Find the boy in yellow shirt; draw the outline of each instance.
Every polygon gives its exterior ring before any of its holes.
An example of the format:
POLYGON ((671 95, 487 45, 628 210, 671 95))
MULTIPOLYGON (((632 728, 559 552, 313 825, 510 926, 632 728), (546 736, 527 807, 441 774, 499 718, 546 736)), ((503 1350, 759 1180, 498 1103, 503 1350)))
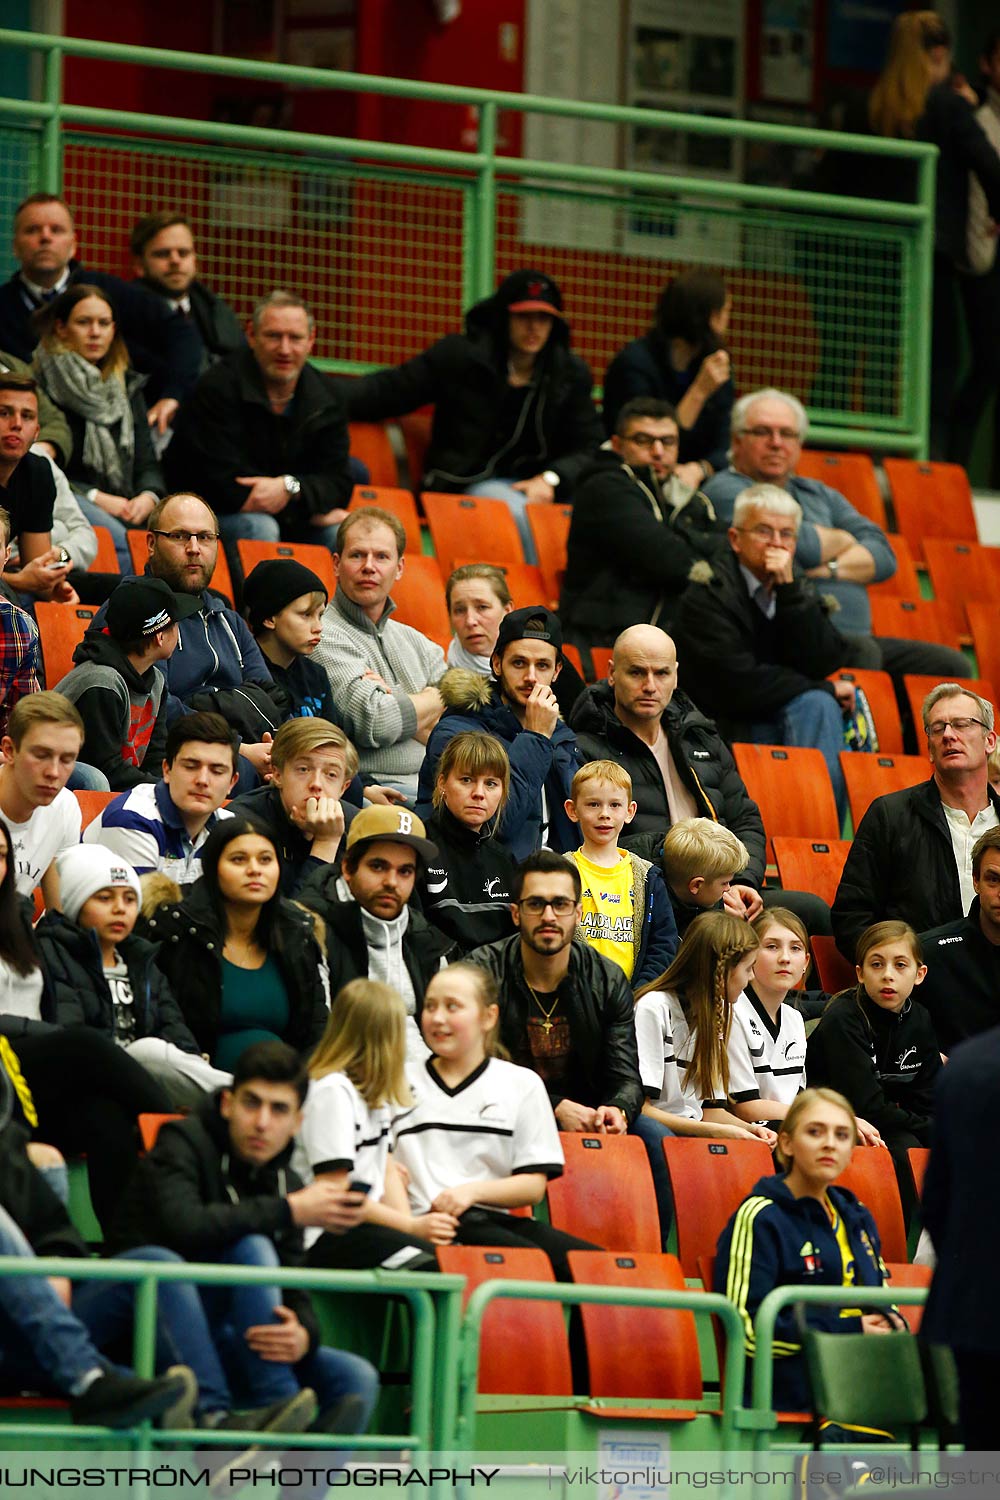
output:
POLYGON ((616 761, 591 761, 576 772, 565 808, 567 816, 581 828, 582 847, 566 856, 577 865, 582 880, 582 922, 575 935, 622 968, 634 990, 660 976, 669 965, 677 949, 678 939, 671 903, 660 872, 647 861, 617 846, 622 829, 634 817, 636 809, 629 775, 616 761))
POLYGON ((736 896, 729 895, 734 877, 749 865, 749 854, 743 842, 728 829, 708 818, 693 817, 679 820, 667 831, 662 850, 662 868, 672 907, 677 929, 682 937, 693 919, 704 910, 723 909, 741 917, 745 915, 743 906, 736 896))

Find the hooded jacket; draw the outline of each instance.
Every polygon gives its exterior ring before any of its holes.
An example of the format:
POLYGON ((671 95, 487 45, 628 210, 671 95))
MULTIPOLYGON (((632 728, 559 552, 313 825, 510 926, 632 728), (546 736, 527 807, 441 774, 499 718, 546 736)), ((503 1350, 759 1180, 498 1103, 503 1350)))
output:
MULTIPOLYGON (((96 934, 56 911, 47 910, 35 928, 36 937, 55 1000, 57 1023, 62 1026, 90 1026, 100 1031, 111 1040, 115 1039, 114 1002, 103 968, 102 957, 96 934)), ((154 1036, 175 1045, 183 1051, 195 1054, 199 1049, 163 973, 156 966, 156 947, 134 933, 116 945, 127 968, 133 999, 135 1040, 154 1036)))
POLYGON ((833 997, 807 1042, 807 1071, 810 1085, 832 1087, 847 1096, 857 1114, 875 1125, 891 1146, 893 1136, 913 1136, 920 1145, 929 1146, 933 1087, 942 1065, 932 1023, 926 1009, 909 997, 898 1015, 878 1005, 860 987, 833 997))
MULTIPOLYGON (((727 828, 743 841, 750 855, 750 866, 736 877, 736 882, 761 888, 766 864, 766 840, 762 819, 717 728, 682 691, 675 691, 661 721, 680 780, 695 800, 699 814, 727 828)), ((650 748, 619 720, 614 711, 614 692, 607 682, 588 687, 570 716, 583 761, 608 758, 619 762, 630 776, 638 811, 623 840, 623 845, 658 863, 664 838, 671 821, 662 774, 650 748)))
MULTIPOLYGON (((203 878, 183 890, 162 876, 150 876, 145 889, 147 906, 159 900, 145 922, 145 934, 159 945, 155 962, 168 980, 200 1053, 213 1057, 219 1042, 222 995, 222 954, 224 935, 203 878)), ((275 925, 282 943, 271 951, 283 978, 289 1005, 288 1031, 282 1039, 303 1054, 311 1050, 323 1034, 330 1004, 324 952, 325 936, 322 923, 310 912, 279 895, 279 909, 275 925)))
POLYGON ((112 791, 128 790, 139 784, 160 780, 167 739, 167 709, 164 677, 153 664, 140 674, 118 641, 103 632, 88 633, 73 652, 74 667, 57 685, 55 689, 74 703, 84 721, 85 735, 79 758, 100 770, 107 778, 112 791))
MULTIPOLYGON (((622 970, 583 942, 571 942, 568 972, 558 988, 560 1011, 568 1017, 570 1036, 568 1094, 547 1090, 554 1110, 564 1097, 591 1108, 612 1104, 622 1110, 630 1125, 642 1110, 644 1094, 639 1072, 632 991, 622 970)), ((500 1039, 514 1059, 523 1059, 527 1052, 527 1019, 533 1004, 525 978, 519 933, 511 937, 473 950, 467 957, 491 973, 498 986, 500 1007, 500 1039)))
POLYGON ((422 909, 429 921, 464 953, 478 946, 510 936, 515 930, 510 910, 516 862, 506 845, 493 833, 492 822, 479 831, 464 825, 443 804, 425 820, 427 837, 438 847, 439 857, 422 870, 418 879, 418 891, 422 909))
MULTIPOLYGON (((220 1094, 207 1098, 195 1115, 163 1125, 153 1149, 140 1162, 111 1228, 109 1254, 153 1243, 165 1246, 190 1261, 215 1263, 236 1241, 250 1234, 264 1235, 275 1245, 282 1266, 297 1267, 305 1264, 302 1231, 294 1225, 287 1195, 303 1185, 290 1166, 294 1141, 268 1163, 258 1166, 243 1161, 231 1148, 229 1129, 220 1112, 220 1094)), ((284 1289, 281 1300, 294 1311, 309 1334, 310 1352, 320 1343, 319 1329, 307 1291, 284 1289)))
MULTIPOLYGON (((840 1286, 844 1283, 842 1260, 834 1230, 824 1206, 812 1197, 794 1198, 783 1175, 762 1177, 731 1219, 719 1239, 713 1287, 735 1304, 744 1322, 746 1352, 751 1361, 756 1351, 754 1320, 764 1297, 778 1286, 840 1286)), ((811 1410, 812 1396, 793 1305, 783 1308, 775 1324, 773 1405, 777 1411, 811 1410)), ((833 1185, 828 1190, 829 1198, 842 1219, 853 1255, 854 1280, 858 1287, 881 1286, 886 1278, 878 1231, 869 1211, 850 1190, 833 1185)), ((804 1309, 809 1327, 828 1332, 861 1332, 860 1317, 843 1315, 840 1307, 811 1305, 804 1309)), ((746 1392, 749 1398, 752 1367, 748 1366, 746 1392)), ((859 1291, 859 1303, 863 1309, 863 1293, 859 1291)))
POLYGON ((690 580, 709 573, 708 561, 729 548, 726 528, 718 519, 710 501, 699 491, 689 494, 676 478, 668 481, 666 496, 649 466, 632 468, 613 450, 605 447, 582 473, 575 489, 567 552, 567 565, 560 598, 560 614, 566 638, 591 645, 611 644, 623 630, 641 621, 669 629, 678 600, 690 580))
MULTIPOLYGON (((625 403, 637 397, 652 397, 670 402, 675 406, 682 400, 698 372, 700 357, 684 371, 675 370, 670 362, 669 350, 655 325, 644 335, 626 344, 612 359, 605 376, 602 405, 605 430, 609 435, 614 432, 618 413, 625 403)), ((679 427, 679 462, 706 460, 716 471, 726 466, 730 435, 730 418, 735 396, 733 380, 729 379, 705 401, 693 427, 679 427)))
POLYGON ((508 277, 493 295, 474 305, 465 316, 465 333, 449 335, 401 366, 376 372, 344 385, 350 420, 383 420, 434 404, 432 431, 425 464, 424 488, 441 491, 461 491, 473 483, 493 478, 529 478, 545 469, 553 469, 569 490, 602 440, 601 424, 591 397, 593 378, 587 363, 570 352, 570 328, 563 318, 554 316, 550 336, 536 362, 533 383, 523 391, 524 403, 514 408, 508 383, 508 307, 518 294, 508 277))
POLYGON ((562 853, 580 846, 579 828, 568 819, 563 806, 571 791, 573 776, 583 763, 572 729, 559 718, 550 738, 525 728, 502 698, 497 682, 462 668, 451 668, 438 684, 447 709, 430 736, 419 775, 417 810, 422 819, 431 816, 438 759, 452 737, 466 731, 484 732, 498 738, 507 750, 511 772, 510 795, 498 829, 498 835, 516 861, 541 847, 543 828, 543 792, 548 807, 548 846, 562 853))
POLYGON ((301 489, 276 516, 282 534, 308 540, 309 518, 346 505, 353 487, 347 464, 349 444, 344 404, 336 385, 307 362, 300 372, 292 400, 280 417, 272 410, 254 352, 244 347, 222 359, 202 376, 193 394, 178 413, 172 440, 165 454, 165 469, 173 490, 194 489, 218 514, 231 515, 240 512, 247 499, 248 489, 237 482, 238 476, 290 474, 299 480, 301 489))
MULTIPOLYGON (((328 864, 309 878, 298 893, 303 905, 320 916, 326 932, 331 996, 335 999, 341 988, 355 978, 367 978, 369 973, 369 952, 362 907, 353 899, 345 900, 338 888, 338 872, 328 864)), ((403 963, 412 983, 417 1013, 429 981, 442 965, 442 959, 457 957, 447 937, 431 926, 411 904, 407 909, 408 919, 401 943, 403 963)))
MULTIPOLYGON (((963 917, 962 898, 951 835, 936 781, 932 775, 925 783, 875 798, 865 813, 854 835, 831 911, 833 930, 839 950, 853 963, 858 937, 876 921, 898 919, 907 921, 919 932, 963 917)), ((1000 815, 1000 795, 988 786, 989 801, 1000 815)))
POLYGON ((691 583, 678 605, 672 634, 689 680, 697 683, 700 706, 715 718, 729 741, 751 738, 750 726, 774 719, 791 699, 806 691, 822 688, 833 694, 833 685, 824 680, 850 655, 846 643, 829 619, 824 603, 806 579, 798 576, 774 589, 776 608, 773 619, 768 620, 749 594, 736 554, 730 553, 716 557, 709 581, 691 583))

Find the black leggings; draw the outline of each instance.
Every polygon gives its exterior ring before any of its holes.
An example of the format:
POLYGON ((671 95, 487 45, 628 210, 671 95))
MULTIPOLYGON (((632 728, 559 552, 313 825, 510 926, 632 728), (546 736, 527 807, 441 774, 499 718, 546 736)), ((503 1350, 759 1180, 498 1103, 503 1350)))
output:
POLYGON ((170 1101, 158 1082, 109 1038, 90 1027, 67 1027, 44 1035, 18 1036, 13 1043, 40 1117, 37 1135, 69 1155, 86 1154, 91 1195, 95 1212, 105 1234, 138 1159, 136 1120, 138 1113, 171 1113, 170 1101))

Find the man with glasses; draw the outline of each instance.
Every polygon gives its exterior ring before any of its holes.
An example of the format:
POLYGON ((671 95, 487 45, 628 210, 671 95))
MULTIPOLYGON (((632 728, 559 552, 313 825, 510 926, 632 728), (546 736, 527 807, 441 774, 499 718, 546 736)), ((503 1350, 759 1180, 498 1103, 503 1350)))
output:
POLYGON ((475 949, 468 958, 491 973, 498 987, 500 1010, 499 1035, 513 1062, 536 1071, 544 1081, 560 1131, 592 1134, 637 1134, 646 1146, 655 1183, 664 1247, 672 1219, 672 1203, 661 1143, 670 1132, 642 1112, 644 1093, 639 1073, 632 992, 622 970, 589 945, 572 940, 582 917, 582 888, 578 867, 552 851, 542 848, 520 863, 512 888, 512 916, 518 931, 511 937, 475 949))
POLYGON ((730 552, 717 560, 707 581, 692 583, 680 602, 673 632, 678 654, 685 661, 688 684, 699 707, 716 720, 726 739, 816 747, 824 754, 841 817, 846 813, 846 792, 838 755, 844 748, 843 708, 853 707, 854 691, 851 683, 826 681, 827 675, 851 659, 850 647, 831 622, 823 603, 809 582, 794 570, 794 556, 802 512, 796 501, 775 485, 760 483, 743 492, 736 501, 729 537, 730 552))
MULTIPOLYGON (((197 613, 179 622, 179 645, 171 657, 159 666, 166 680, 168 725, 192 707, 212 707, 207 703, 192 704, 192 698, 207 691, 240 689, 248 684, 274 692, 274 684, 263 657, 245 621, 208 587, 217 561, 219 531, 215 514, 199 495, 179 492, 160 501, 148 518, 146 574, 163 580, 173 592, 199 596, 201 607, 197 613)), ((269 735, 267 740, 241 743, 241 790, 247 790, 269 771, 269 735), (247 766, 252 767, 257 776, 250 776, 247 766)), ((104 631, 106 604, 92 622, 87 634, 104 631)), ((283 715, 275 705, 273 722, 279 723, 283 715)))
POLYGON ((851 666, 885 670, 893 674, 920 673, 941 677, 967 675, 964 659, 959 651, 936 643, 888 637, 873 637, 867 585, 892 577, 897 565, 885 532, 877 523, 861 514, 844 496, 827 484, 795 474, 808 428, 804 407, 793 395, 773 389, 747 393, 733 407, 730 466, 712 477, 704 492, 724 521, 731 521, 736 497, 751 484, 765 483, 779 486, 800 504, 803 518, 796 545, 795 562, 822 594, 831 596, 838 604, 837 629, 853 641, 851 666))
POLYGON ((840 950, 853 962, 857 939, 870 924, 887 919, 907 920, 919 933, 967 916, 974 900, 973 849, 982 834, 1000 824, 1000 798, 989 784, 987 761, 997 742, 992 705, 957 684, 945 682, 934 688, 924 701, 921 714, 933 776, 917 786, 875 798, 862 820, 852 843, 832 911, 834 933, 840 950))
POLYGON ((641 622, 669 627, 679 597, 702 560, 712 558, 727 548, 725 528, 704 496, 681 482, 676 473, 679 433, 676 411, 668 401, 640 396, 621 406, 614 434, 582 474, 575 495, 568 542, 567 566, 559 607, 566 638, 583 646, 610 645, 624 629, 641 622))

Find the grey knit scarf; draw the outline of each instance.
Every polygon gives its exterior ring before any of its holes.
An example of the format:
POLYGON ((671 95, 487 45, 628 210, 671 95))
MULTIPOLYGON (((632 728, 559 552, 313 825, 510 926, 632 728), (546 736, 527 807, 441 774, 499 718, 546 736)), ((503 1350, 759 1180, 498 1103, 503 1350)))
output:
POLYGON ((121 376, 103 380, 100 369, 79 354, 69 351, 54 353, 39 345, 35 353, 34 364, 42 386, 56 404, 85 418, 85 431, 81 459, 99 487, 112 494, 132 497, 135 440, 132 410, 125 381, 121 376), (117 437, 111 430, 120 423, 117 437))

